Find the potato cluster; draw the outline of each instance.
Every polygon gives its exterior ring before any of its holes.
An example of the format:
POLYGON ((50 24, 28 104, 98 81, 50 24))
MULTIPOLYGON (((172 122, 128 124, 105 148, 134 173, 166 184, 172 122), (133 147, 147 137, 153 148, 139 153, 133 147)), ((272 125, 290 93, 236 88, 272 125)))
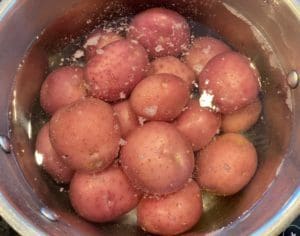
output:
POLYGON ((51 72, 44 81, 40 93, 40 102, 42 107, 51 117, 38 133, 36 144, 36 153, 42 161, 41 166, 59 184, 70 184, 69 195, 73 208, 80 216, 89 221, 102 223, 116 220, 133 209, 137 208, 137 223, 147 232, 165 235, 176 235, 189 230, 200 220, 202 212, 202 202, 201 191, 209 191, 215 194, 225 196, 235 194, 244 188, 255 174, 257 163, 256 147, 241 134, 253 126, 260 116, 262 105, 258 97, 259 89, 259 74, 254 65, 249 59, 218 39, 207 36, 197 37, 191 41, 191 31, 187 20, 176 12, 162 8, 153 8, 142 12, 133 17, 124 35, 114 30, 97 29, 88 36, 82 48, 85 52, 86 63, 83 67, 65 66, 51 72))

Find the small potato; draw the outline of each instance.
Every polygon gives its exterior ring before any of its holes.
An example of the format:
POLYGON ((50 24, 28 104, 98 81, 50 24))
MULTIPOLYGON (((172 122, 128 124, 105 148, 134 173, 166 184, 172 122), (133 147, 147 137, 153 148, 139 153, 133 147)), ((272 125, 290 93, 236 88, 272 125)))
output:
POLYGON ((87 60, 91 59, 95 55, 103 53, 103 52, 102 48, 113 42, 123 39, 123 37, 118 34, 114 32, 106 32, 102 30, 97 30, 91 34, 87 37, 85 44, 84 42, 85 55, 87 60))
POLYGON ((219 109, 221 113, 226 114, 231 113, 248 105, 256 99, 259 89, 259 78, 258 73, 255 68, 246 57, 236 52, 226 52, 218 55, 209 61, 199 76, 199 90, 200 94, 204 92, 211 94, 213 97, 213 102, 219 109))
POLYGON ((238 192, 247 185, 255 173, 257 166, 257 156, 255 148, 246 138, 239 134, 233 133, 228 133, 218 137, 200 152, 196 164, 196 169, 197 181, 201 188, 219 195, 232 195, 238 192))
POLYGON ((188 24, 186 20, 180 15, 174 11, 162 8, 153 8, 144 11, 135 16, 132 21, 129 27, 129 31, 127 35, 128 38, 137 40, 141 44, 143 45, 152 57, 159 57, 171 55, 174 56, 178 56, 183 50, 187 48, 190 40, 190 29, 188 24))
POLYGON ((133 130, 139 126, 139 123, 138 118, 132 109, 128 101, 127 100, 113 105, 113 109, 115 112, 120 124, 121 134, 124 138, 125 137, 133 130))
POLYGON ((136 86, 131 95, 130 100, 131 107, 138 116, 141 116, 149 120, 153 120, 170 121, 174 119, 181 113, 184 106, 188 103, 189 97, 189 89, 187 84, 182 80, 176 76, 169 74, 159 74, 157 75, 153 75, 148 77, 142 81, 136 86))
POLYGON ((192 148, 186 139, 184 139, 174 126, 165 122, 150 122, 136 129, 126 138, 127 144, 122 147, 120 157, 122 168, 134 186, 146 193, 163 195, 177 191, 182 188, 187 181, 192 175, 194 164, 194 156, 192 148))
POLYGON ((252 127, 257 121, 260 115, 262 108, 261 102, 257 98, 254 102, 241 109, 234 112, 230 114, 223 115, 222 118, 222 125, 221 127, 224 132, 242 132, 246 131, 252 127))
POLYGON ((148 56, 144 48, 137 43, 129 40, 120 40, 110 44, 103 48, 103 53, 95 56, 89 60, 85 68, 84 73, 85 78, 90 88, 90 92, 94 97, 111 102, 126 98, 131 92, 138 82, 144 77, 146 73, 145 71, 148 64, 148 56))
POLYGON ((74 171, 69 168, 62 160, 60 156, 54 150, 50 141, 49 134, 49 123, 46 123, 40 130, 37 136, 36 145, 35 157, 37 162, 37 164, 42 165, 43 169, 58 183, 69 183, 74 173, 74 171))
POLYGON ((221 119, 220 115, 210 110, 205 108, 201 108, 198 100, 192 100, 189 105, 187 110, 182 113, 175 122, 175 125, 180 132, 189 140, 192 145, 194 151, 197 151, 206 146, 212 139, 217 133, 220 127, 221 123, 221 119))
POLYGON ((193 69, 197 76, 198 75, 199 75, 207 63, 209 61, 218 54, 226 52, 232 50, 226 44, 221 41, 211 37, 200 37, 195 39, 192 45, 192 46, 186 54, 184 58, 184 60, 189 67, 193 69))
POLYGON ((62 155, 64 162, 68 164, 72 169, 80 171, 100 171, 109 166, 118 155, 120 138, 121 138, 119 126, 117 119, 113 114, 113 111, 110 105, 100 100, 93 98, 87 98, 74 103, 57 111, 51 119, 50 122, 50 137, 52 145, 58 154, 62 155))
POLYGON ((153 61, 152 62, 148 72, 148 75, 162 74, 163 73, 172 74, 180 78, 187 83, 190 88, 192 87, 192 84, 195 80, 195 76, 194 72, 190 68, 175 57, 171 56, 166 56, 168 57, 164 57, 158 58, 153 61))
POLYGON ((86 89, 84 83, 83 76, 83 72, 82 68, 78 67, 65 66, 58 69, 49 74, 44 82, 43 82, 40 93, 40 102, 42 107, 47 113, 52 114, 60 108, 82 98, 86 97, 86 89))
POLYGON ((89 174, 87 173, 81 173, 77 172, 72 179, 70 186, 69 194, 72 205, 76 212, 85 219, 89 221, 102 223, 115 220, 124 214, 136 207, 141 196, 130 184, 126 176, 119 167, 113 166, 100 173, 89 174))
POLYGON ((199 187, 195 181, 191 180, 191 182, 187 183, 185 187, 177 192, 160 198, 152 197, 144 197, 138 205, 137 210, 137 217, 138 223, 142 228, 142 229, 154 234, 163 235, 175 235, 180 234, 190 229, 197 223, 200 218, 202 214, 202 199, 199 187))

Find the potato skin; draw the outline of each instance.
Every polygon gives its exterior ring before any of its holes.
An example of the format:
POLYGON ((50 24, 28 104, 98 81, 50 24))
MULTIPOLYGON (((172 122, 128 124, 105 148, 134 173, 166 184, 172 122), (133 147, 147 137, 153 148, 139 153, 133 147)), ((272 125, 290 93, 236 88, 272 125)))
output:
POLYGON ((82 68, 78 67, 65 66, 57 69, 50 73, 45 80, 42 85, 40 92, 40 102, 42 107, 47 113, 52 114, 60 108, 82 98, 86 97, 87 93, 83 77, 83 72, 82 68))
POLYGON ((113 110, 114 110, 119 121, 121 132, 122 137, 126 137, 130 132, 139 126, 138 118, 132 109, 128 100, 125 100, 125 101, 117 103, 118 104, 113 105, 113 110))
POLYGON ((259 99, 257 98, 254 102, 230 114, 222 115, 222 125, 221 127, 224 132, 242 132, 246 131, 252 127, 257 121, 259 118, 262 109, 262 105, 259 99))
POLYGON ((186 83, 182 80, 174 75, 168 74, 156 74, 158 75, 153 75, 146 78, 137 85, 133 91, 130 98, 130 103, 132 108, 137 115, 145 118, 149 120, 170 121, 174 119, 181 113, 184 106, 188 103, 189 97, 189 89, 186 83))
POLYGON ((199 153, 196 163, 196 179, 201 188, 219 195, 223 195, 225 196, 232 195, 238 192, 247 185, 255 173, 257 166, 257 156, 255 148, 252 143, 247 140, 246 138, 239 134, 233 133, 228 133, 218 137, 199 153))
POLYGON ((89 174, 87 173, 81 173, 77 172, 72 179, 70 186, 69 194, 72 205, 76 212, 86 220, 94 222, 106 222, 116 220, 117 218, 133 209, 138 204, 141 194, 131 186, 126 176, 119 167, 112 166, 100 173, 89 174))
POLYGON ((42 164, 41 164, 43 168, 57 183, 69 183, 74 173, 75 172, 64 163, 59 155, 54 150, 50 141, 49 134, 49 123, 47 123, 43 125, 43 126, 39 131, 37 136, 36 143, 36 148, 35 155, 40 155, 39 157, 43 156, 42 157, 42 164))
POLYGON ((102 30, 96 30, 88 36, 84 44, 85 54, 86 60, 88 60, 92 58, 94 56, 102 53, 102 48, 116 41, 123 39, 123 37, 118 34, 114 32, 106 32, 102 30))
POLYGON ((199 187, 195 181, 191 180, 191 182, 187 183, 185 187, 177 192, 160 198, 152 197, 153 198, 147 197, 143 198, 138 205, 137 210, 137 214, 138 224, 145 230, 149 232, 154 234, 165 235, 176 235, 184 232, 190 229, 197 223, 200 218, 202 214, 202 199, 199 187))
POLYGON ((214 57, 219 54, 229 51, 231 51, 230 47, 221 41, 216 39, 212 37, 201 37, 197 38, 193 41, 192 46, 185 55, 184 60, 187 65, 191 68, 193 69, 197 76, 198 75, 199 75, 207 63, 209 61, 214 57))
POLYGON ((172 56, 168 56, 164 57, 158 58, 151 62, 151 64, 148 72, 148 76, 151 75, 166 73, 168 74, 172 74, 180 78, 187 83, 190 88, 192 87, 192 83, 194 82, 196 78, 194 73, 192 69, 191 69, 177 58, 172 56))
POLYGON ((138 14, 133 18, 131 23, 129 27, 129 31, 127 35, 128 38, 137 40, 141 45, 143 45, 152 57, 173 56, 177 56, 188 46, 190 39, 190 28, 186 20, 180 15, 176 12, 168 9, 162 8, 153 8, 144 11, 138 14))
POLYGON ((177 119, 174 123, 176 127, 190 142, 192 146, 194 151, 197 151, 206 146, 218 132, 221 125, 221 118, 219 114, 212 111, 206 108, 201 108, 198 100, 191 100, 187 110, 184 111, 177 119))
POLYGON ((84 71, 84 77, 88 84, 91 95, 106 101, 114 102, 127 97, 136 85, 146 74, 146 68, 148 64, 148 56, 144 48, 140 44, 128 40, 120 40, 110 44, 103 48, 103 53, 95 56, 88 61, 84 71))
POLYGON ((191 146, 173 125, 165 122, 157 122, 153 121, 147 123, 143 126, 136 129, 126 138, 127 144, 122 147, 120 156, 121 166, 133 185, 137 188, 146 193, 162 195, 171 193, 177 191, 182 188, 187 181, 192 175, 194 164, 194 155, 191 146))
POLYGON ((200 94, 204 90, 214 96, 214 103, 219 108, 221 113, 228 114, 240 109, 245 106, 253 102, 257 97, 259 89, 259 83, 258 72, 250 65, 250 61, 244 56, 236 52, 226 52, 218 55, 209 61, 199 76, 199 90, 200 94))
POLYGON ((64 162, 68 164, 72 169, 80 171, 100 171, 109 166, 118 155, 119 145, 120 138, 121 138, 119 126, 117 119, 113 114, 113 111, 110 105, 100 100, 93 98, 89 98, 81 100, 61 109, 54 114, 50 121, 50 136, 51 142, 54 148, 63 158, 64 162))

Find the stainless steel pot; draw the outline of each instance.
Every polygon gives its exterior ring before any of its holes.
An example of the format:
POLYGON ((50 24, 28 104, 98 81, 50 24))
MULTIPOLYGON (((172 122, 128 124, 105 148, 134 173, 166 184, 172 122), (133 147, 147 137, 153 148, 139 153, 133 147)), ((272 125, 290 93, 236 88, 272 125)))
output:
POLYGON ((252 58, 256 63, 262 75, 264 118, 255 129, 259 133, 250 137, 257 146, 260 158, 258 170, 253 180, 240 194, 226 198, 220 198, 204 193, 204 216, 200 223, 190 232, 191 236, 211 233, 217 235, 276 235, 300 213, 300 103, 300 92, 297 88, 297 73, 290 73, 288 84, 286 79, 288 73, 300 67, 300 3, 296 1, 262 0, 245 1, 227 0, 222 1, 214 0, 155 0, 151 1, 129 0, 67 0, 61 1, 3 0, 0 5, 0 147, 0 213, 21 235, 144 235, 134 224, 134 217, 128 216, 118 222, 105 225, 91 225, 74 214, 70 207, 65 194, 60 192, 58 187, 48 180, 34 162, 34 136, 40 120, 35 117, 37 108, 35 100, 48 65, 48 59, 58 47, 63 47, 68 40, 86 32, 105 19, 131 14, 151 6, 166 6, 178 11, 196 22, 200 22, 216 31, 238 50, 252 58), (39 41, 28 51, 34 39, 40 35, 39 41), (26 53, 26 60, 22 63, 26 53))

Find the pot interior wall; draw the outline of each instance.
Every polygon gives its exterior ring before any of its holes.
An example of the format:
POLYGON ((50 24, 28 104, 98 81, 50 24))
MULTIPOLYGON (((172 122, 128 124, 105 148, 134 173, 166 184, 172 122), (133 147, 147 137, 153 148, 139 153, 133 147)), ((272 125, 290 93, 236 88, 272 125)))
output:
MULTIPOLYGON (((263 102, 263 114, 257 125, 246 134, 255 145, 259 156, 259 165, 256 175, 247 187, 241 192, 233 196, 224 198, 215 196, 208 193, 203 193, 204 201, 204 216, 192 231, 197 232, 209 232, 217 230, 245 217, 250 212, 255 209, 255 205, 267 190, 274 178, 287 150, 291 134, 292 120, 291 110, 286 102, 289 92, 283 80, 285 67, 277 57, 277 49, 268 32, 262 30, 248 10, 256 4, 276 10, 279 5, 254 1, 241 6, 235 1, 163 1, 135 1, 131 0, 125 1, 83 0, 81 1, 69 1, 70 5, 63 15, 45 28, 43 32, 32 45, 19 68, 16 78, 12 95, 11 116, 11 129, 14 153, 27 181, 44 203, 61 215, 60 220, 83 232, 95 233, 94 228, 99 228, 108 235, 143 234, 134 224, 134 215, 132 214, 115 223, 104 225, 93 225, 85 222, 74 214, 68 201, 66 187, 54 184, 35 162, 34 153, 35 138, 38 130, 45 121, 49 119, 42 111, 39 105, 38 96, 41 84, 49 70, 59 64, 61 56, 59 52, 63 49, 67 52, 73 53, 77 50, 76 45, 72 47, 65 47, 71 42, 81 42, 81 37, 91 31, 95 26, 124 16, 128 17, 144 9, 154 6, 164 6, 176 10, 197 25, 198 23, 213 30, 208 32, 214 32, 235 49, 253 59, 261 74, 262 89, 260 95, 263 102)), ((197 32, 198 36, 204 32, 197 32)))

